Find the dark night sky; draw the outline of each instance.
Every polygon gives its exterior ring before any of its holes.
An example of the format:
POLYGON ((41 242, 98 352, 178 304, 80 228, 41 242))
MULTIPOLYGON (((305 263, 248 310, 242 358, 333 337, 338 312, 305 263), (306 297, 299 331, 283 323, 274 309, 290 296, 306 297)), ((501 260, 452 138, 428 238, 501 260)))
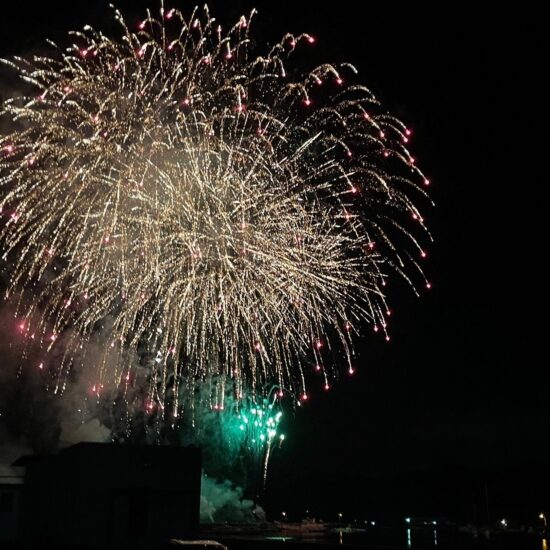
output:
MULTIPOLYGON (((396 511, 423 511, 433 511, 441 501, 442 486, 431 491, 422 489, 445 479, 481 476, 489 480, 517 469, 534 469, 547 486, 550 445, 550 370, 547 359, 548 325, 544 303, 548 268, 545 189, 548 184, 546 162, 548 85, 543 84, 547 49, 542 15, 519 3, 514 10, 481 13, 477 4, 452 3, 431 10, 354 0, 331 2, 211 1, 211 10, 223 21, 255 6, 259 9, 255 34, 271 42, 288 30, 312 32, 319 40, 310 60, 347 60, 358 66, 361 81, 368 85, 388 107, 414 129, 413 151, 432 182, 436 208, 424 213, 435 239, 426 269, 434 288, 418 299, 399 285, 389 293, 394 312, 391 344, 369 334, 357 345, 360 355, 353 381, 344 376, 328 394, 313 390, 310 402, 285 426, 289 444, 273 459, 266 503, 271 510, 310 508, 328 514, 340 508, 374 510, 380 505, 396 511), (416 486, 401 482, 420 476, 416 486)), ((89 23, 99 27, 110 23, 107 2, 61 2, 52 0, 31 11, 26 3, 9 2, 0 15, 0 56, 40 47, 43 36, 61 37, 65 31, 89 23)), ((154 2, 124 0, 116 5, 139 18, 142 6, 156 7, 154 2)), ((513 489, 527 508, 545 504, 534 492, 532 501, 519 489, 513 489)), ((173 6, 192 6, 191 2, 177 1, 173 6)))

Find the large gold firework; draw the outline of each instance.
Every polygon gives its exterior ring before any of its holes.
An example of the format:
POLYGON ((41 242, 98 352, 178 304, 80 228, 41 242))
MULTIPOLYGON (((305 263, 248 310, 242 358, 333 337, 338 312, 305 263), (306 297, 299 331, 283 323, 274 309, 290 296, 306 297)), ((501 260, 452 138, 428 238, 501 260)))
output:
POLYGON ((385 332, 388 310, 383 286, 392 271, 405 275, 425 253, 408 227, 424 230, 422 216, 410 198, 429 183, 416 166, 406 147, 410 132, 400 121, 384 112, 368 88, 351 83, 356 72, 353 66, 324 64, 306 72, 287 71, 288 60, 297 48, 314 44, 312 35, 287 35, 266 54, 255 56, 250 37, 251 13, 225 32, 205 10, 186 18, 178 11, 161 8, 159 18, 149 14, 136 30, 129 29, 119 11, 114 11, 123 33, 112 39, 88 27, 71 34, 73 45, 44 56, 5 61, 26 83, 25 93, 4 102, 1 112, 0 159, 1 248, 12 273, 8 293, 17 303, 18 322, 24 335, 44 348, 45 363, 61 388, 75 362, 82 362, 93 343, 108 340, 95 361, 98 385, 126 383, 137 364, 129 358, 146 342, 153 359, 149 379, 150 402, 165 406, 163 388, 172 387, 171 410, 178 415, 178 385, 193 380, 220 376, 255 392, 271 383, 307 399, 304 372, 312 366, 322 373, 327 388, 336 355, 352 368, 352 336, 361 322, 385 332), (62 338, 63 354, 50 352, 62 338))

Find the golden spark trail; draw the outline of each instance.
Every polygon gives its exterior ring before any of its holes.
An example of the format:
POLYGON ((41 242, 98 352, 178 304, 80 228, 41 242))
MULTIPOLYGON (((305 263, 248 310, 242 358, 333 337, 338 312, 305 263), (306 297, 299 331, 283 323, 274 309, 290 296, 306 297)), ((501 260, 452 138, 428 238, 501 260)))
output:
POLYGON ((4 101, 1 110, 0 153, 0 247, 12 274, 8 294, 16 303, 21 332, 44 348, 44 360, 61 389, 74 362, 82 361, 97 332, 110 339, 97 361, 97 384, 125 384, 136 365, 126 359, 145 341, 155 355, 150 377, 149 401, 179 414, 178 385, 221 375, 257 392, 274 384, 306 400, 305 370, 314 366, 327 389, 335 373, 333 357, 343 358, 352 371, 352 336, 363 322, 385 332, 389 313, 384 288, 388 275, 416 272, 428 287, 418 263, 426 255, 415 235, 427 234, 413 197, 422 198, 428 183, 407 148, 411 130, 385 112, 368 89, 356 83, 354 66, 325 64, 308 71, 288 70, 295 49, 312 46, 316 40, 308 34, 284 36, 281 42, 257 57, 249 34, 254 11, 225 32, 205 9, 186 18, 178 10, 161 7, 159 17, 148 16, 132 31, 116 9, 121 35, 112 39, 88 27, 71 34, 72 45, 48 55, 2 61, 22 78, 27 92, 4 101), (48 353, 62 337, 64 349, 61 358, 48 353), (173 398, 169 404, 162 389, 170 385, 173 398))

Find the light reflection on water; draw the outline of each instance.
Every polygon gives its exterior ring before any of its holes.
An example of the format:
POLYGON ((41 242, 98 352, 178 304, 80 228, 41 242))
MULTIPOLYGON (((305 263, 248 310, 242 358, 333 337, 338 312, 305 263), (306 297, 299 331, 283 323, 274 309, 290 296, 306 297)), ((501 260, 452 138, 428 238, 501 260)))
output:
MULTIPOLYGON (((411 528, 407 528, 406 530, 407 548, 412 548, 412 532, 411 528)), ((434 547, 438 546, 438 544, 437 529, 433 529, 433 545, 434 547)), ((545 550, 549 550, 546 548, 542 549, 545 550)))
MULTIPOLYGON (((440 547, 467 550, 497 549, 516 550, 524 549, 537 550, 550 550, 550 545, 548 539, 530 537, 524 540, 518 541, 519 546, 513 546, 513 541, 501 541, 498 536, 485 539, 481 541, 474 537, 460 536, 445 539, 445 532, 443 532, 443 540, 439 540, 440 531, 436 528, 417 531, 409 527, 401 531, 397 530, 387 534, 382 541, 387 548, 399 548, 412 550, 416 548, 425 550, 436 549, 440 547)), ((367 533, 348 532, 343 529, 332 533, 332 538, 329 533, 321 535, 318 533, 299 536, 272 536, 262 538, 266 540, 288 542, 326 543, 332 539, 333 544, 337 541, 342 547, 355 546, 359 544, 380 544, 381 540, 367 540, 367 533)))
MULTIPOLYGON (((427 530, 413 535, 413 529, 409 527, 405 529, 406 539, 406 549, 413 549, 419 545, 423 548, 433 548, 438 547, 438 529, 427 530)), ((357 533, 349 533, 344 530, 333 531, 338 537, 338 544, 345 546, 352 544, 358 544, 357 533)), ((319 537, 318 533, 311 536, 295 537, 287 540, 308 540, 311 542, 326 542, 327 539, 323 536, 319 537)), ((404 543, 394 539, 393 543, 400 546, 404 543)), ((546 545, 541 550, 550 550, 546 545)))

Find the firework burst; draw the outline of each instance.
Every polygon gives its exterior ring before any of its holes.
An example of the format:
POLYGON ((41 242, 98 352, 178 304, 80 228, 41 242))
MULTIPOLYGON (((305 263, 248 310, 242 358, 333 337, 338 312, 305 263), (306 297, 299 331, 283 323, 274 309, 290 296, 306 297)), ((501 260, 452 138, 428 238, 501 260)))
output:
POLYGON ((325 388, 334 374, 334 357, 342 358, 352 370, 352 337, 361 323, 386 333, 388 311, 384 286, 390 273, 423 275, 417 261, 426 255, 415 235, 425 233, 423 218, 411 198, 424 196, 427 182, 406 147, 411 131, 397 119, 385 113, 369 89, 354 83, 354 66, 325 64, 300 74, 286 70, 295 50, 315 43, 311 35, 284 35, 282 41, 258 57, 253 50, 249 29, 254 11, 225 32, 204 9, 186 18, 178 11, 161 9, 158 18, 149 13, 136 29, 130 29, 118 11, 114 12, 123 32, 113 39, 89 28, 71 34, 73 45, 45 56, 5 61, 26 82, 27 94, 6 100, 1 109, 0 158, 1 247, 12 277, 7 293, 16 304, 19 329, 45 352, 40 368, 48 371, 57 389, 62 388, 71 369, 84 358, 99 333, 109 341, 94 363, 98 386, 129 383, 135 363, 127 359, 146 344, 151 357, 147 402, 180 413, 180 385, 214 377, 232 381, 237 397, 243 390, 257 395, 274 384, 297 397, 307 399, 305 372, 313 368, 321 372, 325 388), (54 354, 56 342, 63 340, 63 352, 54 354))

